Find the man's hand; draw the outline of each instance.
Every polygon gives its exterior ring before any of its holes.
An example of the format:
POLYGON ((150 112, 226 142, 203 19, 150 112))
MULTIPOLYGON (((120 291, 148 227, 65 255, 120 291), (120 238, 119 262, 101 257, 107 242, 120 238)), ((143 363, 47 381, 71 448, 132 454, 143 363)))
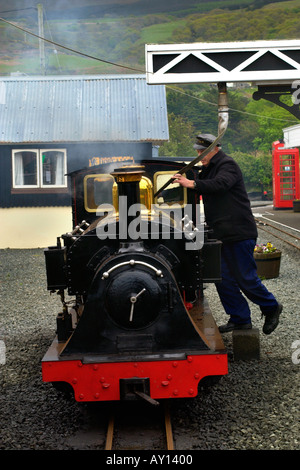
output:
POLYGON ((186 178, 180 174, 174 174, 176 175, 172 176, 172 179, 174 183, 176 182, 180 184, 182 186, 187 188, 194 189, 194 180, 190 180, 186 178))

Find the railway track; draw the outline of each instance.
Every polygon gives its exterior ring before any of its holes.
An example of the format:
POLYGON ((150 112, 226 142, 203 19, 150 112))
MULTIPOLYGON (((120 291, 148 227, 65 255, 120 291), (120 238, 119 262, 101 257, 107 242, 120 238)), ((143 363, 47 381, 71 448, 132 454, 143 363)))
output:
POLYGON ((299 250, 300 250, 300 230, 294 228, 290 226, 274 221, 270 222, 268 218, 262 216, 260 217, 255 217, 255 220, 259 228, 260 229, 283 241, 285 243, 299 250), (284 237, 279 234, 284 234, 284 237), (289 238, 289 240, 286 239, 289 238))
POLYGON ((147 450, 151 449, 168 450, 174 450, 174 443, 169 405, 168 401, 164 401, 156 406, 151 408, 138 408, 138 410, 132 409, 136 413, 132 414, 131 409, 123 410, 117 405, 112 408, 108 421, 105 446, 105 450, 147 450))

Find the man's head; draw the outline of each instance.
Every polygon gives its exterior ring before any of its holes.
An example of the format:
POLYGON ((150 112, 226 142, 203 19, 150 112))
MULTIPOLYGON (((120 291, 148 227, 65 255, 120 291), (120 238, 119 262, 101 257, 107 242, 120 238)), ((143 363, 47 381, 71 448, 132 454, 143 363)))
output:
MULTIPOLYGON (((202 152, 208 148, 215 140, 216 138, 214 135, 210 134, 199 134, 198 136, 197 134, 195 145, 194 143, 193 148, 197 150, 198 155, 200 156, 202 152)), ((210 160, 219 150, 219 144, 217 144, 210 152, 201 159, 201 161, 204 166, 208 165, 208 164, 210 160)))

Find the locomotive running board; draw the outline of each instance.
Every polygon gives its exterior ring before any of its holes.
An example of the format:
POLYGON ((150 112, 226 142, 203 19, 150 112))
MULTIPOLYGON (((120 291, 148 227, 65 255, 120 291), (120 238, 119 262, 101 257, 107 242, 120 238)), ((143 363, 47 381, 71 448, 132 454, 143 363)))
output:
POLYGON ((198 301, 188 312, 193 322, 195 327, 199 333, 205 340, 206 343, 212 351, 219 351, 221 354, 226 352, 221 334, 220 333, 213 316, 208 303, 206 299, 204 298, 198 301))

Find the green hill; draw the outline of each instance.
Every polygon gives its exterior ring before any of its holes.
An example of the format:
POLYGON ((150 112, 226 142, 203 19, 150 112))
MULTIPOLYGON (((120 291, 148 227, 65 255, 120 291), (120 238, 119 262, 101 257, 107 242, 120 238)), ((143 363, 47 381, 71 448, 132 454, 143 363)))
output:
MULTIPOLYGON (((209 41, 213 42, 270 39, 292 39, 300 36, 300 28, 299 15, 300 5, 298 0, 274 3, 262 0, 218 0, 198 2, 200 0, 174 0, 167 2, 156 0, 147 1, 119 0, 112 2, 105 0, 91 0, 86 2, 74 0, 71 4, 65 0, 63 10, 58 8, 59 2, 51 2, 51 7, 44 7, 44 37, 68 48, 111 62, 132 67, 144 71, 144 59, 145 43, 168 43, 209 41)), ((13 72, 41 74, 38 39, 0 20, 0 45, 2 53, 0 59, 0 75, 7 75, 13 72)), ((126 68, 111 66, 101 60, 89 59, 53 44, 45 43, 45 74, 127 73, 126 68)), ((9 9, 0 0, 1 16, 38 35, 37 8, 27 8, 27 3, 14 0, 9 9), (15 10, 13 6, 19 6, 23 7, 15 10)))

